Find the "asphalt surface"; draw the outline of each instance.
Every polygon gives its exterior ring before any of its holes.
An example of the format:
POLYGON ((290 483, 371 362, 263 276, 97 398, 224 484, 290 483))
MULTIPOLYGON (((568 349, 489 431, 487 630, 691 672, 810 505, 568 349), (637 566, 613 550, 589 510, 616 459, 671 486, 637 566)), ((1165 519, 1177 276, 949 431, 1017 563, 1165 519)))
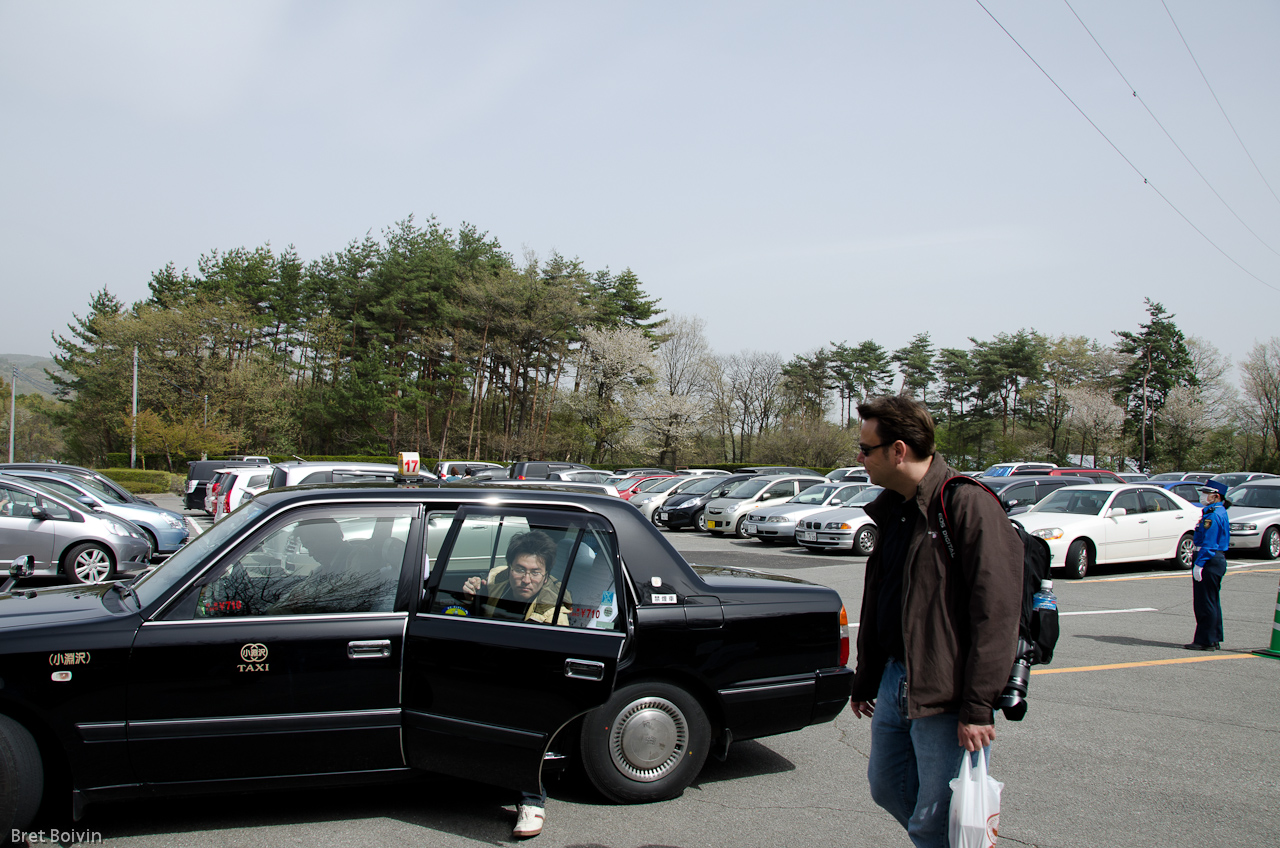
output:
MULTIPOLYGON (((1226 638, 1223 651, 1208 654, 1185 651, 1194 629, 1190 575, 1158 562, 1102 569, 1082 581, 1054 579, 1063 621, 1054 663, 1033 670, 1029 715, 1020 723, 998 720, 991 775, 1005 784, 998 845, 1049 848, 1091 846, 1270 846, 1280 844, 1280 664, 1249 652, 1270 642, 1280 580, 1280 563, 1234 558, 1223 586, 1226 638)), ((549 785, 548 822, 537 848, 602 848, 724 846, 909 846, 904 833, 869 797, 865 775, 870 723, 846 712, 834 722, 794 733, 733 745, 726 763, 710 760, 698 780, 678 799, 654 805, 616 806, 604 803, 573 773, 549 785)), ((122 848, 393 845, 462 846, 511 844, 512 798, 489 786, 429 776, 397 785, 136 801, 90 807, 71 835, 122 848)), ((666 536, 692 562, 760 568, 829 585, 839 591, 856 623, 865 560, 685 532, 666 536)))

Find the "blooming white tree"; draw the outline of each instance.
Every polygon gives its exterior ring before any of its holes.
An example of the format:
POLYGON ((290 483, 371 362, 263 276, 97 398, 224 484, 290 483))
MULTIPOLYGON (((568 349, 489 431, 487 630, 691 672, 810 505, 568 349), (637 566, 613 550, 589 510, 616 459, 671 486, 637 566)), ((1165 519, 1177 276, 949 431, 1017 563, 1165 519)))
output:
POLYGON ((650 343, 641 330, 627 326, 614 329, 587 329, 583 335, 583 345, 579 352, 578 389, 568 400, 570 407, 580 414, 592 444, 591 463, 601 462, 605 454, 619 448, 631 429, 636 398, 641 388, 654 381, 657 364, 650 343))

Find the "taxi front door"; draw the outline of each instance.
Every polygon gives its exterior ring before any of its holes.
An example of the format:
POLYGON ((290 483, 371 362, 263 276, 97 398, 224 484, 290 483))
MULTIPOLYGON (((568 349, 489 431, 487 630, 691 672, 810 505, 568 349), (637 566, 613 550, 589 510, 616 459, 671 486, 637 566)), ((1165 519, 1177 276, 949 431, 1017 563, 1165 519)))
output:
POLYGON ((161 618, 143 623, 133 645, 128 697, 128 745, 134 769, 144 783, 182 783, 406 768, 401 754, 400 667, 406 612, 394 609, 395 594, 416 507, 361 505, 298 509, 282 515, 230 553, 204 577, 185 591, 161 618))
POLYGON ((405 646, 404 705, 406 758, 415 767, 524 791, 538 792, 542 762, 551 752, 555 735, 576 717, 609 700, 626 639, 626 611, 621 607, 619 567, 612 530, 597 518, 550 511, 466 507, 455 514, 438 560, 433 564, 421 605, 409 621, 405 646), (469 576, 490 580, 506 566, 506 553, 513 539, 538 534, 553 543, 556 554, 546 567, 558 601, 547 622, 525 620, 520 612, 486 612, 481 598, 468 596, 462 588, 469 576), (487 554, 477 557, 476 539, 485 539, 487 554))

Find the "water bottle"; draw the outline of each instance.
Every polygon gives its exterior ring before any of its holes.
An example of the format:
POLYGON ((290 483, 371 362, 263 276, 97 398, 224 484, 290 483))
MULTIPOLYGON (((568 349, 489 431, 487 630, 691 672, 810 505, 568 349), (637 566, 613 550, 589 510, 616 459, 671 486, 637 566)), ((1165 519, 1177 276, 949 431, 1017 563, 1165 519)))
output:
POLYGON ((1041 580, 1040 590, 1033 595, 1033 605, 1031 621, 1031 634, 1034 647, 1034 662, 1039 665, 1051 662, 1055 645, 1059 634, 1058 609, 1057 600, 1052 590, 1052 580, 1041 580))
POLYGON ((1052 590, 1052 580, 1041 580, 1040 589, 1033 596, 1033 611, 1039 611, 1043 609, 1057 611, 1057 600, 1052 590))

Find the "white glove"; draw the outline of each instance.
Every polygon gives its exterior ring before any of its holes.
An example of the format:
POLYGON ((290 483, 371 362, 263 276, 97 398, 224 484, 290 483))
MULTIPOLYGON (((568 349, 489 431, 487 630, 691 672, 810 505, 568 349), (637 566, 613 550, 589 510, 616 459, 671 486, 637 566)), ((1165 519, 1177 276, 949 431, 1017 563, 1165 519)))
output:
POLYGON ((1203 569, 1202 566, 1193 566, 1192 572, 1193 580, 1199 582, 1202 578, 1202 573, 1203 569))

